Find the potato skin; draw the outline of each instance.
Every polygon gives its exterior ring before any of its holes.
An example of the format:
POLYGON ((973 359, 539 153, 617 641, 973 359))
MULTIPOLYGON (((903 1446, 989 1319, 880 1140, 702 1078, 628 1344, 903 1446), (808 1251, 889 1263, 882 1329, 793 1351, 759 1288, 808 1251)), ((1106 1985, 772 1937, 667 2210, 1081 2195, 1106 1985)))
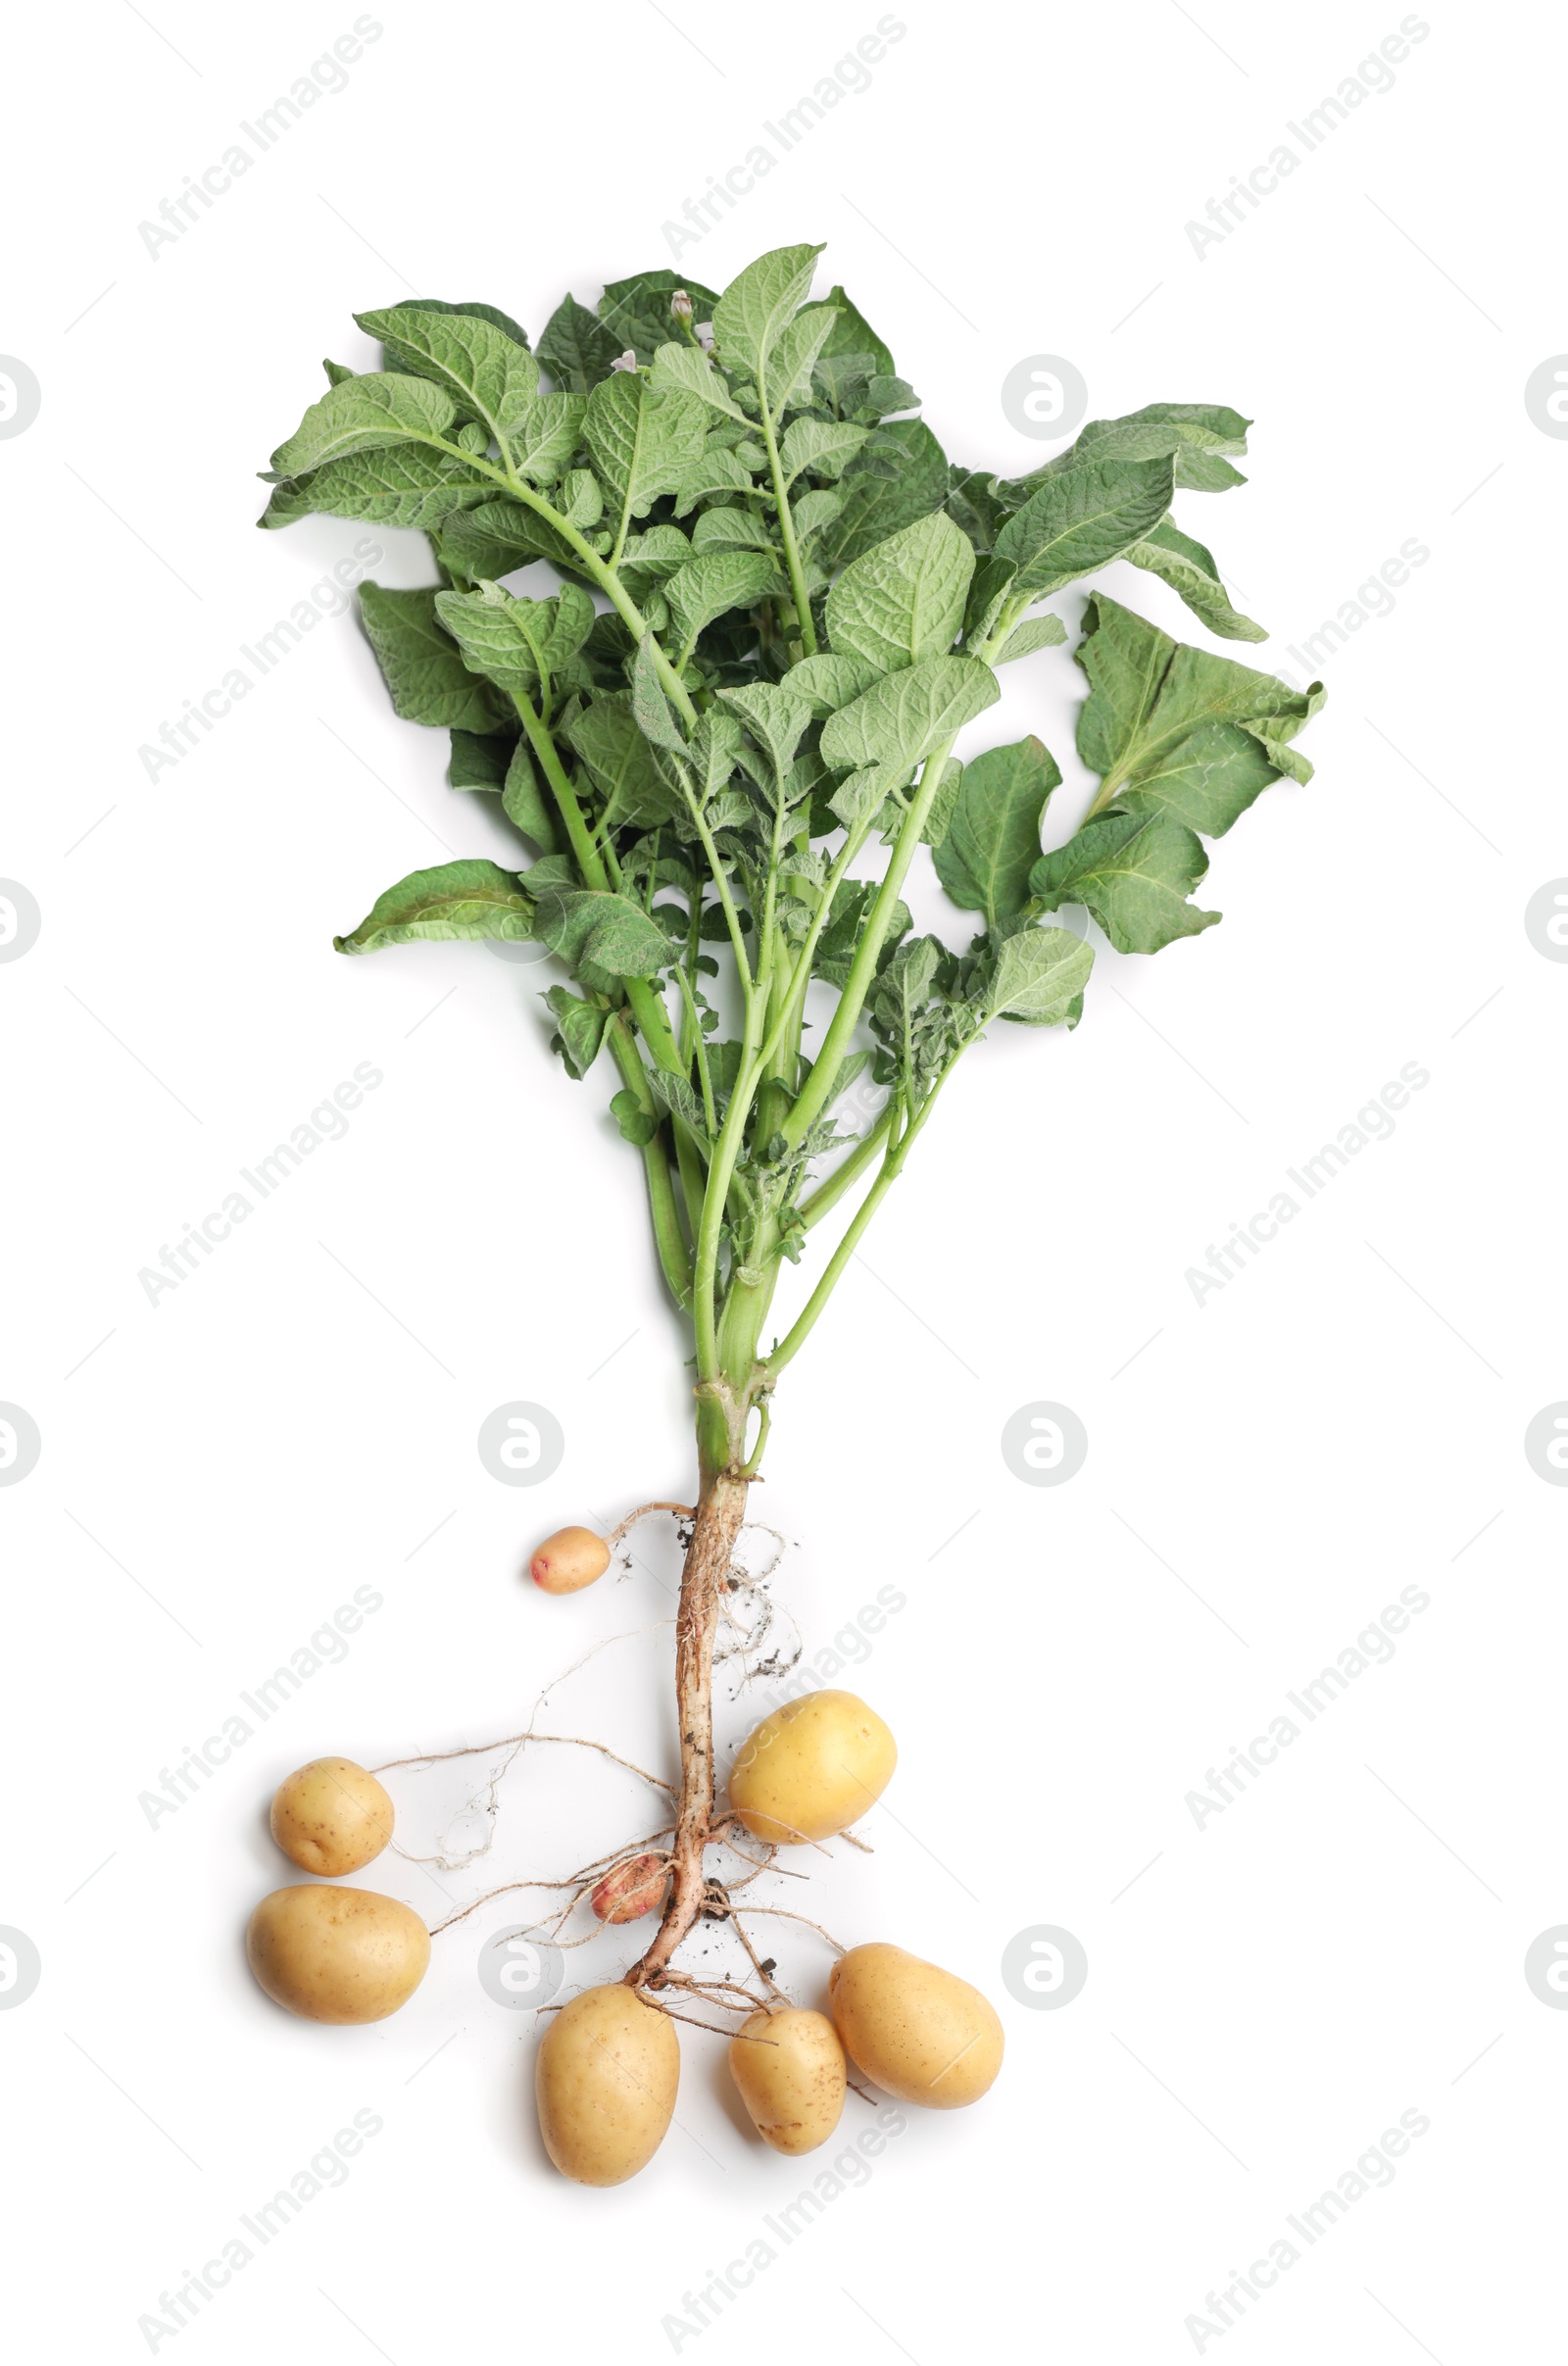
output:
POLYGON ((830 2006, 840 2038, 851 2057, 872 2082, 905 2102, 937 2109, 956 2108, 975 2101, 989 2090, 1001 2068, 1004 2041, 1001 2021, 987 1998, 963 1980, 895 1946, 877 1943, 851 1948, 830 1975, 830 2006))
POLYGON ((373 1775, 347 1758, 332 1756, 315 1759, 286 1777, 273 1796, 270 1811, 271 1836, 286 1855, 305 1872, 332 1878, 360 1870, 381 1852, 393 1837, 394 1811, 390 1797, 373 1775))
POLYGON ((608 2187, 624 2182, 648 2164, 666 2133, 676 2098, 680 2065, 679 2045, 673 2021, 618 1983, 586 1990, 553 2017, 537 2052, 535 2090, 542 2138, 553 2164, 567 2178, 585 2186, 608 2187))
POLYGON ((274 2001, 301 2017, 334 2025, 358 2025, 382 2020, 406 2002, 421 1981, 429 1962, 430 1941, 426 1926, 409 1906, 383 1895, 352 1888, 296 1885, 273 1892, 255 1908, 247 1933, 247 1954, 258 1983, 274 2001))
POLYGON ((829 2140, 839 2123, 846 2094, 847 2074, 843 2048, 831 2019, 817 2011, 792 2007, 771 2013, 761 2009, 749 2017, 729 2046, 729 2066, 741 2097, 763 2142, 781 2154, 797 2155, 811 2151, 829 2140))
POLYGON ((889 1728, 861 1700, 846 1691, 821 1690, 785 1704, 759 1725, 737 1754, 729 1779, 729 1800, 746 1829, 764 1842, 783 1844, 825 1840, 841 1832, 879 1799, 897 1765, 897 1747, 889 1728))
POLYGON ((573 1593, 596 1581, 610 1565, 611 1552, 603 1537, 582 1526, 569 1526, 552 1534, 537 1550, 530 1562, 530 1576, 543 1591, 557 1595, 573 1593))

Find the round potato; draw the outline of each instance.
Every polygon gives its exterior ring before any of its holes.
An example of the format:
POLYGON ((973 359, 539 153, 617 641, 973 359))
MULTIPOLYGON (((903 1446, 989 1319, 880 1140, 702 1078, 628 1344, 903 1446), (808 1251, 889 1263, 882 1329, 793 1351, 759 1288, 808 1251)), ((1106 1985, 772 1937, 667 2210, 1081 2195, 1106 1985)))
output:
POLYGON ((253 1913, 247 1935, 247 1954, 258 1983, 273 2000, 299 2016, 332 2025, 363 2024, 382 2020, 403 2005, 417 1987, 430 1961, 430 1938, 425 1924, 410 1907, 386 1896, 358 1889, 301 1885, 280 1889, 263 1899, 253 1913))
POLYGON ((315 1759, 285 1778, 271 1801, 270 1828, 274 1841, 295 1865, 318 1876, 334 1877, 359 1871, 380 1853, 393 1837, 394 1811, 390 1797, 374 1776, 347 1758, 333 1756, 315 1759))
POLYGON ((729 2046, 729 2067, 742 2099, 763 2142, 777 2152, 793 2156, 816 2149, 833 2135, 842 2114, 847 2082, 844 2052, 832 2021, 821 2012, 792 2007, 772 2012, 760 2010, 749 2017, 729 2046))
POLYGON ((676 2098, 680 2065, 679 2045, 673 2021, 619 1983, 590 1989, 569 2001, 551 2021, 536 2057, 536 2099, 542 2137, 551 2161, 565 2177, 586 2186, 607 2187, 624 2182, 648 2164, 666 2133, 676 2098))
POLYGON ((530 1574, 540 1589, 552 1594, 566 1594, 581 1590, 601 1577, 611 1562, 611 1550, 602 1537, 583 1526, 569 1526, 553 1534, 537 1549, 530 1562, 530 1574))
POLYGON ((891 1778, 897 1762, 897 1748, 889 1728, 860 1699, 845 1691, 820 1690, 785 1704, 758 1726, 738 1754, 729 1778, 729 1799, 743 1825, 757 1838, 776 1844, 821 1841, 838 1834, 875 1803, 891 1778))
POLYGON ((1004 2040, 1000 2018, 986 1997, 963 1980, 893 1945, 870 1943, 848 1950, 830 1975, 830 2005, 840 2038, 853 2060, 878 2086, 905 2102, 936 2108, 956 2108, 975 2101, 989 2090, 1001 2067, 1004 2040))

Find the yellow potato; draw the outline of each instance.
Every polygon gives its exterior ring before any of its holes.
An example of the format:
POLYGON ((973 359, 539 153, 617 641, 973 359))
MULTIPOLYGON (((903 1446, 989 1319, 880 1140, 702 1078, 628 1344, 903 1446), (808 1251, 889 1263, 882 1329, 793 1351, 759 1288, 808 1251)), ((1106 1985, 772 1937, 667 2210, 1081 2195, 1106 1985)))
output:
POLYGON ((730 2070, 747 2110, 765 2144, 782 2154, 797 2155, 815 2149, 832 2136, 842 2113, 847 2085, 844 2052, 832 2022, 821 2012, 793 2007, 753 2013, 730 2044, 730 2070))
POLYGON ((765 1842, 784 1844, 824 1840, 841 1832, 874 1804, 892 1777, 897 1761, 897 1747, 887 1726, 861 1700, 846 1691, 820 1690, 784 1705, 759 1725, 737 1755, 729 1780, 729 1799, 747 1830, 765 1842))
POLYGON ((603 1575, 611 1560, 610 1548, 596 1532, 580 1526, 569 1526, 550 1536, 536 1551, 530 1562, 530 1574, 540 1589, 552 1594, 567 1594, 583 1589, 603 1575))
POLYGON ((280 1889, 264 1898, 253 1913, 247 1935, 247 1954, 258 1983, 273 2000, 299 2016, 333 2025, 373 2023, 395 2012, 415 1993, 429 1963, 430 1940, 426 1926, 410 1907, 386 1896, 358 1889, 303 1885, 280 1889))
POLYGON ((830 2007, 841 2039, 852 2059, 878 2086, 905 2102, 938 2108, 956 2108, 978 2099, 993 2084, 1001 2067, 1004 2040, 1000 2018, 986 1997, 962 1979, 887 1943, 853 1947, 835 1966, 830 1977, 830 2007))
POLYGON ((270 1834, 284 1853, 306 1872, 330 1877, 357 1872, 381 1852, 393 1836, 394 1814, 392 1799, 373 1775, 344 1757, 324 1757, 310 1762, 287 1777, 275 1793, 270 1809, 270 1834))
POLYGON ((679 2045, 673 2021, 618 1983, 587 1990, 552 2018, 536 2059, 536 2100, 543 2142, 553 2163, 565 2177, 586 2186, 607 2187, 624 2182, 647 2164, 662 2141, 674 2109, 680 2067, 679 2045))

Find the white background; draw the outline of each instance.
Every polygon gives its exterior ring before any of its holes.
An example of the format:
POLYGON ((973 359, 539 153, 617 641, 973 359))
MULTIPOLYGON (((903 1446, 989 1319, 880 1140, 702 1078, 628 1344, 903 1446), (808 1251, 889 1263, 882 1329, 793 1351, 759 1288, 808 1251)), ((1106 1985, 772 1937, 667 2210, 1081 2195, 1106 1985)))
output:
MULTIPOLYGON (((1182 498, 1279 663, 1412 537, 1431 557, 1331 664, 1309 788, 1279 785, 1216 851, 1205 897, 1225 925, 1148 963, 1105 951, 1074 1036, 1013 1032, 972 1059, 780 1400, 764 1497, 793 1545, 779 1581, 814 1653, 886 1584, 908 1596, 851 1681, 893 1724, 903 1754, 870 1858, 835 1857, 807 1906, 846 1940, 891 1938, 985 1986, 1007 2020, 1005 2075, 972 2112, 923 2116, 682 2355, 755 2361, 973 2355, 1469 2362, 1544 2355, 1559 2324, 1565 2020, 1525 1986, 1526 1946, 1568 1915, 1560 1737, 1564 1495, 1526 1463, 1525 1423, 1568 1392, 1559 1237, 1564 967, 1531 947, 1525 902, 1568 868, 1559 756, 1561 444, 1530 422, 1524 381, 1568 343, 1559 234, 1562 35, 1544 11, 1439 8, 1396 74, 1201 259, 1184 229, 1396 29, 1398 7, 953 11, 917 4, 875 72, 680 262, 713 285, 766 247, 809 237, 890 343, 953 456, 1015 472, 1047 456, 1003 419, 1001 380, 1030 354, 1072 358, 1102 417, 1158 398, 1229 402, 1256 419, 1245 491, 1182 498), (1242 1275, 1199 1306, 1183 1276, 1408 1061, 1431 1083, 1242 1275), (1239 1801, 1199 1828, 1184 1799, 1409 1585, 1431 1605, 1239 1801), (1228 2332, 1184 2324, 1409 2108, 1431 2131, 1228 2332), (1003 1422, 1037 1399, 1072 1405, 1091 1448, 1070 1485, 1022 1486, 1000 1457, 1003 1422), (1047 1923, 1082 1940, 1090 1980, 1067 2009, 1029 2011, 1002 1987, 1005 1943, 1047 1923)), ((662 227, 871 29, 875 5, 779 10, 394 8, 351 74, 155 259, 137 232, 353 21, 286 0, 264 13, 101 4, 15 29, 7 348, 41 381, 37 422, 0 450, 9 559, 6 874, 38 900, 39 942, 0 973, 11 1216, 0 1394, 40 1425, 38 1467, 0 1496, 6 1589, 4 1923, 41 1950, 37 1994, 1 2018, 11 2342, 22 2356, 145 2357, 138 2321, 363 2107, 385 2122, 355 2164, 157 2354, 225 2361, 672 2353, 664 2319, 808 2180, 748 2138, 715 2041, 687 2030, 678 2126, 643 2178, 610 2194, 569 2188, 544 2162, 529 2103, 532 2026, 480 1992, 479 1939, 522 1915, 503 1900, 447 1937, 406 2010, 358 2032, 291 2022, 250 1984, 240 1938, 255 1899, 293 1874, 265 1834, 274 1782, 321 1750, 369 1761, 515 1731, 543 1684, 598 1639, 630 1634, 553 1699, 555 1723, 666 1766, 670 1541, 645 1530, 635 1573, 552 1602, 519 1575, 541 1533, 689 1485, 682 1335, 655 1286, 636 1160, 547 1053, 535 970, 455 944, 341 961, 330 942, 408 869, 511 843, 500 817, 444 786, 445 735, 396 721, 352 616, 324 622, 184 759, 150 781, 137 754, 368 531, 326 518, 258 535, 256 470, 320 389, 319 356, 372 366, 351 313, 418 293, 498 302, 538 331, 562 294, 668 259, 662 227), (363 1060, 384 1074, 349 1127, 156 1306, 136 1276, 363 1060), (350 1648, 156 1830, 137 1799, 363 1584, 384 1597, 350 1648), (496 1485, 474 1451, 481 1418, 515 1398, 557 1412, 565 1460, 534 1494, 496 1485)), ((645 1794, 586 1753, 538 1751, 511 1778, 489 1864, 439 1879, 447 1900, 576 1863, 638 1828, 645 1794)), ((1038 728, 1065 768, 1047 842, 1068 836, 1089 792, 1071 746, 1080 677, 1061 652, 1014 667, 974 747, 1038 728)), ((423 1852, 461 1791, 397 1777, 402 1839, 423 1852)), ((1186 638, 1207 638, 1159 583, 1117 567, 1106 585, 1186 638)), ((433 1877, 390 1854, 362 1877, 440 1918, 433 1877)), ((802 2000, 819 2001, 827 1952, 804 1930, 776 1948, 802 2000)), ((429 580, 420 538, 389 534, 380 580, 429 580)), ((572 1958, 612 1978, 635 1933, 572 1958)))

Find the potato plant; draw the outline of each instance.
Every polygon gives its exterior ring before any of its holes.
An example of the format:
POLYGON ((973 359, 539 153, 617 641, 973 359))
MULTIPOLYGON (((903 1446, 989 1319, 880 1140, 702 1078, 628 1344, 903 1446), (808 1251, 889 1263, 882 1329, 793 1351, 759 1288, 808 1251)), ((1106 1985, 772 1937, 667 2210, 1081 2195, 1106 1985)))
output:
MULTIPOLYGON (((844 2094, 842 2051, 895 2095, 940 2106, 973 2100, 997 2075, 1003 2037, 993 2008, 967 1985, 887 1944, 843 1952, 826 2016, 793 2005, 741 1930, 715 1851, 752 1865, 844 1830, 893 1774, 894 1737, 853 1695, 814 1695, 758 1728, 719 1806, 710 1705, 715 1636, 778 1393, 960 1062, 993 1026, 1077 1027, 1095 947, 1054 916, 1078 906, 1118 953, 1149 956, 1218 921, 1193 900, 1218 839, 1273 781, 1310 777, 1293 741, 1323 698, 1167 634, 1100 589, 1089 591, 1074 657, 1087 681, 1076 744, 1100 785, 1075 828, 1042 846, 1059 767, 1038 737, 955 753, 999 695, 998 670, 1069 639, 1048 601, 1120 559, 1162 579, 1219 639, 1264 638, 1230 603, 1213 558, 1172 518, 1174 497, 1239 486, 1248 420, 1213 403, 1162 403, 1085 426, 1071 447, 1020 479, 950 463, 885 345, 841 288, 811 300, 816 246, 766 253, 718 293, 656 270, 609 285, 593 310, 567 296, 537 342, 493 306, 416 300, 358 317, 383 360, 368 374, 327 364, 328 388, 274 455, 265 527, 314 513, 425 530, 437 581, 421 590, 362 589, 363 621, 400 716, 449 733, 451 785, 494 796, 518 837, 516 863, 465 858, 389 886, 339 951, 460 938, 538 942, 561 965, 544 999, 565 1076, 612 1085, 610 1109, 642 1175, 662 1280, 691 1326, 696 1461, 673 1655, 680 1768, 666 1830, 587 1869, 577 1890, 609 1921, 660 1915, 622 1982, 579 1995, 552 2021, 538 2059, 541 2119, 551 2157, 583 2183, 616 2183, 651 2156, 675 2099, 671 1996, 743 2011, 737 2081, 764 2140, 787 2152, 829 2135, 844 2094), (676 1958, 700 1915, 731 1919, 761 1986, 697 1979, 676 1958), (915 932, 904 892, 915 863, 931 863, 954 911, 953 936, 915 932), (544 562, 550 581, 524 596, 503 580, 544 562)), ((320 1892, 284 1891, 264 1906, 259 1976, 304 2011, 334 1935, 320 1892)), ((399 1924, 349 1910, 350 1968, 378 2012, 415 1964, 399 1924)), ((612 1555, 592 1531, 566 1529, 538 1549, 532 1575, 556 1595, 595 1581, 612 1555)), ((352 1865, 375 1794, 314 1816, 318 1858, 352 1865)))

